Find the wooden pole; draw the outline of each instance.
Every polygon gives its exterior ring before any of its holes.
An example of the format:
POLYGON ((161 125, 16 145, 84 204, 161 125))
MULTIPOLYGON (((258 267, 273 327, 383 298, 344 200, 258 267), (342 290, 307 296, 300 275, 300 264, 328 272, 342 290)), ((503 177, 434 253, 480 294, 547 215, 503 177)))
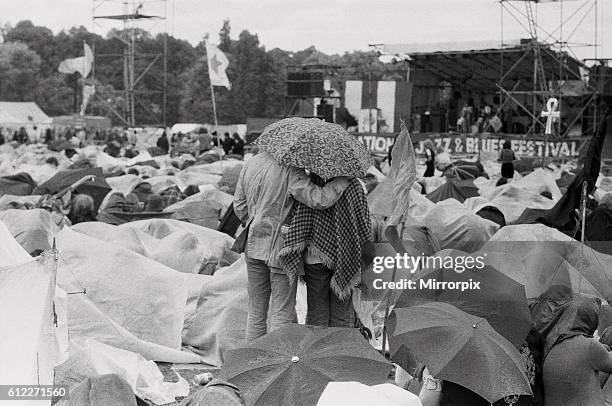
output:
MULTIPOLYGON (((382 355, 386 357, 387 328, 388 326, 389 307, 389 303, 387 302, 383 324, 382 347, 382 355)), ((400 245, 401 243, 405 229, 405 222, 402 221, 401 225, 400 238, 400 245)), ((395 262, 392 274, 391 281, 393 282, 395 278, 397 269, 397 261, 395 262)))
MULTIPOLYGON (((217 114, 216 109, 216 103, 214 93, 214 87, 210 81, 211 95, 212 102, 215 130, 213 131, 217 131, 218 124, 217 114)), ((217 148, 220 148, 220 134, 217 132, 217 148)), ((218 150, 219 154, 220 156, 220 150, 219 152, 218 150)))

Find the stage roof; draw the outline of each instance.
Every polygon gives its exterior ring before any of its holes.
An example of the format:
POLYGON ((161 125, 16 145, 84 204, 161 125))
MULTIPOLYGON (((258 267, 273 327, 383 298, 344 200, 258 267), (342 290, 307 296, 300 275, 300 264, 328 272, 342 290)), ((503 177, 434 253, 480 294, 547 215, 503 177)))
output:
MULTIPOLYGON (((503 48, 499 41, 478 41, 454 43, 414 44, 390 44, 377 47, 382 53, 395 55, 409 59, 412 66, 428 71, 442 80, 448 81, 457 87, 484 92, 498 92, 497 84, 505 73, 502 85, 505 89, 520 91, 533 91, 534 62, 535 56, 533 41, 529 40, 505 41, 503 48)), ((546 81, 555 81, 559 79, 561 60, 565 61, 563 75, 565 80, 581 80, 581 69, 584 65, 578 60, 566 54, 560 54, 544 44, 537 44, 542 58, 546 81)))

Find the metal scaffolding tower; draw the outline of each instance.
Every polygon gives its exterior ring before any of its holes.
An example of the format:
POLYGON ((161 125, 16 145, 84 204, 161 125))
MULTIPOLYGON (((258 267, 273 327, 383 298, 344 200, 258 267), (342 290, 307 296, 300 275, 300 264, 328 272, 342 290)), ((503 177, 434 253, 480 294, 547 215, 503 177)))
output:
MULTIPOLYGON (((103 31, 102 35, 109 35, 119 40, 123 46, 123 53, 96 53, 94 47, 95 62, 122 59, 121 67, 123 80, 121 89, 114 88, 113 92, 117 96, 118 104, 99 96, 97 98, 125 125, 131 127, 145 124, 166 127, 167 81, 167 0, 93 0, 92 18, 95 27, 103 31), (152 32, 154 29, 163 36, 163 46, 153 52, 142 50, 139 35, 142 31, 152 32), (153 67, 159 67, 162 72, 161 77, 153 73, 153 67), (146 79, 147 87, 143 86, 146 79)), ((100 69, 96 70, 94 65, 94 71, 99 75, 94 78, 102 85, 109 84, 120 72, 112 72, 106 77, 100 76, 100 69)))
POLYGON ((500 91, 500 107, 511 100, 533 120, 528 133, 540 133, 544 126, 540 118, 540 113, 546 104, 547 98, 556 97, 559 101, 559 108, 563 113, 573 97, 573 104, 579 99, 581 107, 565 117, 565 123, 559 120, 556 127, 556 136, 567 136, 575 125, 582 124, 582 133, 593 134, 597 131, 598 117, 603 107, 603 76, 589 76, 588 72, 593 70, 586 64, 601 63, 605 60, 597 58, 599 44, 598 25, 600 0, 574 0, 570 2, 576 7, 568 14, 563 5, 569 1, 560 0, 541 5, 539 0, 499 0, 501 11, 501 41, 502 49, 508 45, 504 43, 504 20, 508 16, 529 34, 529 43, 523 44, 525 52, 523 57, 533 61, 532 81, 529 91, 525 89, 526 83, 517 84, 507 80, 511 77, 518 64, 509 67, 504 65, 504 57, 501 58, 500 79, 497 85, 500 91), (559 20, 558 26, 552 31, 546 30, 538 20, 539 7, 544 7, 549 14, 558 14, 559 20), (579 43, 573 40, 579 28, 583 28, 591 23, 594 30, 593 40, 586 43, 579 43), (575 48, 591 48, 594 54, 593 58, 581 59, 576 56, 575 48), (572 89, 572 83, 584 83, 583 89, 572 89), (530 99, 531 107, 525 102, 530 99))

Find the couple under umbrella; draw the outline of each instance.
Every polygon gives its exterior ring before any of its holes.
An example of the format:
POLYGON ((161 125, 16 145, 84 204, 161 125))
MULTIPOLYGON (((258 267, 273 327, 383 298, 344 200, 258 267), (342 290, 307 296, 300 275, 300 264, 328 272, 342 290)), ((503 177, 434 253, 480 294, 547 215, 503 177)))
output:
POLYGON ((357 178, 365 175, 372 162, 370 155, 362 144, 339 126, 316 119, 287 118, 268 126, 256 142, 261 153, 248 160, 239 176, 233 203, 235 212, 246 229, 237 239, 235 249, 245 253, 247 263, 249 306, 246 337, 249 342, 296 320, 295 301, 298 277, 305 281, 307 289, 307 324, 337 327, 354 327, 354 313, 351 298, 351 289, 359 282, 361 267, 361 248, 371 237, 370 219, 365 193, 357 178), (268 327, 268 313, 271 319, 268 327))

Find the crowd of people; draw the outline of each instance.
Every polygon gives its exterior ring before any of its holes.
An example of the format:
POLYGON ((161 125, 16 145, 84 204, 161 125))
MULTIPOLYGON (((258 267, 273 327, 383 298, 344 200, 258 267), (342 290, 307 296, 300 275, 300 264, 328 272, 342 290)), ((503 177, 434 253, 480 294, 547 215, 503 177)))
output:
POLYGON ((231 135, 226 131, 220 138, 216 130, 209 134, 207 128, 200 128, 199 130, 186 134, 179 132, 172 134, 169 143, 166 131, 157 139, 157 147, 169 154, 171 147, 175 154, 185 153, 200 154, 210 150, 217 146, 221 147, 226 155, 232 155, 241 158, 244 154, 244 149, 245 143, 238 133, 231 135))
MULTIPOLYGON (((452 103, 448 106, 440 106, 434 110, 431 106, 421 107, 421 112, 414 115, 411 120, 411 126, 415 132, 456 132, 466 134, 499 133, 518 134, 527 134, 530 130, 538 134, 544 130, 539 122, 533 120, 530 114, 524 110, 532 111, 532 107, 526 104, 524 108, 515 106, 500 108, 491 103, 476 104, 470 97, 462 106, 452 103)), ((562 125, 562 132, 566 130, 562 125)))
MULTIPOLYGON (((241 163, 231 204, 224 217, 232 216, 243 226, 232 248, 244 254, 248 297, 245 340, 250 343, 273 331, 296 323, 298 318, 296 310, 298 283, 303 282, 306 289, 305 323, 312 326, 358 328, 368 341, 377 333, 364 327, 354 303, 361 275, 368 263, 368 244, 387 241, 385 216, 372 213, 367 194, 378 186, 367 183, 384 171, 379 165, 367 176, 336 176, 325 179, 313 172, 280 163, 269 151, 262 149, 241 163)), ((612 327, 600 324, 601 300, 575 297, 551 311, 550 330, 531 328, 520 350, 533 395, 507 397, 493 404, 552 406, 604 405, 612 399, 612 384, 608 383, 608 374, 612 372, 612 327)), ((169 186, 156 193, 148 182, 148 172, 144 165, 106 174, 110 178, 131 175, 138 176, 138 184, 125 194, 115 190, 108 192, 98 203, 96 194, 80 191, 42 201, 37 207, 66 216, 66 226, 95 221, 117 225, 144 218, 169 218, 164 209, 200 192, 199 186, 191 184, 184 188, 169 186)), ((171 176, 193 165, 207 164, 221 158, 243 160, 244 143, 239 135, 209 133, 205 128, 185 134, 164 132, 155 140, 157 152, 167 154, 168 167, 156 175, 171 176)), ((487 405, 492 404, 470 389, 431 371, 425 363, 419 362, 415 368, 409 370, 397 365, 395 379, 397 385, 417 395, 414 405, 435 406, 462 406, 487 405)), ((448 181, 454 177, 462 179, 464 173, 468 173, 470 181, 487 176, 479 163, 454 161, 430 140, 424 142, 424 165, 419 165, 417 188, 430 199, 425 185, 441 174, 448 181)), ((133 149, 135 134, 123 131, 105 133, 102 145, 108 155, 130 159, 131 153, 144 153, 133 149)), ((515 167, 516 158, 510 142, 506 140, 495 164, 498 185, 521 178, 515 167)), ((88 167, 86 160, 73 159, 71 169, 88 167)), ((57 167, 57 159, 51 157, 45 163, 57 167)), ((421 227, 415 219, 408 227, 421 227)), ((15 139, 15 148, 25 148, 15 139)), ((287 132, 299 131, 289 125, 287 132)), ((387 164, 393 164, 390 151, 387 164)), ((610 199, 601 201, 602 208, 610 199)), ((63 152, 68 156, 70 147, 63 152)))

